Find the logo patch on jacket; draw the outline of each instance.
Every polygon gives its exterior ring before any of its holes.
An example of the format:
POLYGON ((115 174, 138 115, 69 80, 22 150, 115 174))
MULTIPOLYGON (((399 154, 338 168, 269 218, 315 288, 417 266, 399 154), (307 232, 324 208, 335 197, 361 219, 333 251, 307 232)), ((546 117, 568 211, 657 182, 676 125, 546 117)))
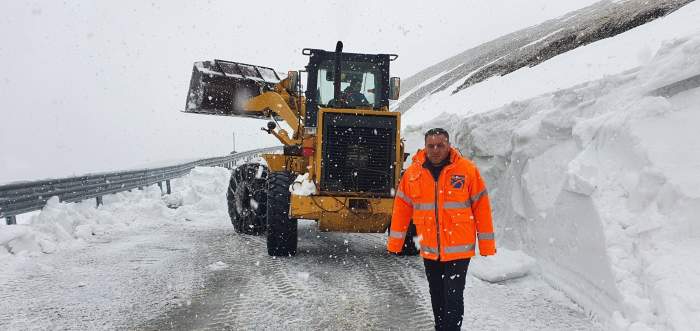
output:
POLYGON ((459 175, 453 175, 451 178, 451 184, 453 188, 457 189, 461 189, 463 186, 465 182, 465 176, 459 175))

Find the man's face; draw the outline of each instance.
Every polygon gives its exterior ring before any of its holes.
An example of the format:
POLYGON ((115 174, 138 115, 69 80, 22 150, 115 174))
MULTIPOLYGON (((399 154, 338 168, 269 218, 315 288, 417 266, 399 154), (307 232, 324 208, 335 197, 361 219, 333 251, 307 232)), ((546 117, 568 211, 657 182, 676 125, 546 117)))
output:
POLYGON ((450 148, 450 144, 447 138, 444 135, 439 134, 435 135, 429 135, 425 140, 425 150, 428 158, 430 162, 434 164, 438 164, 444 160, 449 156, 450 148))

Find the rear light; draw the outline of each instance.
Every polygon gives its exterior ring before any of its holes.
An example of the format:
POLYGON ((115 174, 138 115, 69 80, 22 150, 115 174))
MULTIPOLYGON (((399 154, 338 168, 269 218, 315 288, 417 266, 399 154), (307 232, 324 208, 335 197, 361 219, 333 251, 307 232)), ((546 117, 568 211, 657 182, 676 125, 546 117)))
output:
POLYGON ((315 149, 311 147, 304 147, 302 150, 302 155, 305 157, 309 157, 314 155, 315 153, 315 149))

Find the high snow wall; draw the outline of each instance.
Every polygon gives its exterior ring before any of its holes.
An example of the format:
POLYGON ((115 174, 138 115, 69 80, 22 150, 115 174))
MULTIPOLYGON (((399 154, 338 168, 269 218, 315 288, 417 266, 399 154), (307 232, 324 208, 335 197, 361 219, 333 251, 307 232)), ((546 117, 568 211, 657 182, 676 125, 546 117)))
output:
POLYGON ((650 62, 640 68, 524 101, 514 102, 492 111, 462 117, 446 114, 431 122, 404 130, 411 151, 420 145, 423 131, 432 127, 446 127, 452 134, 451 140, 466 156, 476 161, 487 181, 494 211, 498 244, 512 249, 520 249, 536 258, 543 277, 564 291, 585 308, 606 320, 612 328, 621 330, 642 328, 688 330, 700 324, 700 281, 696 276, 700 270, 696 254, 700 246, 700 141, 696 133, 700 120, 700 88, 689 86, 687 91, 665 97, 657 96, 651 91, 700 73, 700 32, 682 38, 668 41, 650 62))

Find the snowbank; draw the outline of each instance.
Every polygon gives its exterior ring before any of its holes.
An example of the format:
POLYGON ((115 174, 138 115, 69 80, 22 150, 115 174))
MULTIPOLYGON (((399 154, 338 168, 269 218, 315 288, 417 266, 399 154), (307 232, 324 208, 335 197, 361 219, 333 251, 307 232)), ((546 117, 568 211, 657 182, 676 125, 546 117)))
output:
POLYGON ((484 281, 495 283, 526 276, 532 272, 536 265, 536 261, 531 257, 521 251, 515 251, 505 248, 499 248, 497 255, 485 257, 478 257, 471 260, 469 268, 469 273, 474 276, 484 281))
POLYGON ((38 254, 49 254, 65 248, 77 247, 91 240, 100 240, 114 231, 138 231, 152 228, 163 222, 201 220, 213 219, 225 217, 225 195, 230 174, 226 168, 213 168, 199 167, 194 169, 186 176, 172 181, 173 194, 162 196, 159 187, 155 185, 139 190, 114 194, 103 197, 103 204, 95 209, 95 201, 91 199, 78 203, 60 203, 57 197, 51 198, 41 212, 31 217, 26 224, 10 225, 0 225, 0 259, 16 256, 30 256, 38 254), (167 206, 180 206, 173 210, 167 206))
MULTIPOLYGON (((696 88, 668 98, 652 96, 647 92, 665 85, 700 73, 700 33, 696 32, 663 43, 657 53, 642 66, 623 73, 519 102, 513 102, 495 110, 462 117, 446 115, 419 128, 408 128, 407 133, 418 134, 428 127, 443 126, 451 130, 453 143, 466 155, 477 161, 488 183, 493 202, 499 245, 521 250, 535 258, 544 278, 567 293, 588 310, 607 320, 609 328, 621 330, 661 329, 690 330, 700 324, 700 266, 696 253, 700 247, 700 141, 696 133, 700 120, 700 89, 696 88)), ((665 19, 686 18, 685 24, 694 26, 700 4, 693 3, 665 19)), ((457 95, 440 100, 457 110, 465 101, 457 95)))

